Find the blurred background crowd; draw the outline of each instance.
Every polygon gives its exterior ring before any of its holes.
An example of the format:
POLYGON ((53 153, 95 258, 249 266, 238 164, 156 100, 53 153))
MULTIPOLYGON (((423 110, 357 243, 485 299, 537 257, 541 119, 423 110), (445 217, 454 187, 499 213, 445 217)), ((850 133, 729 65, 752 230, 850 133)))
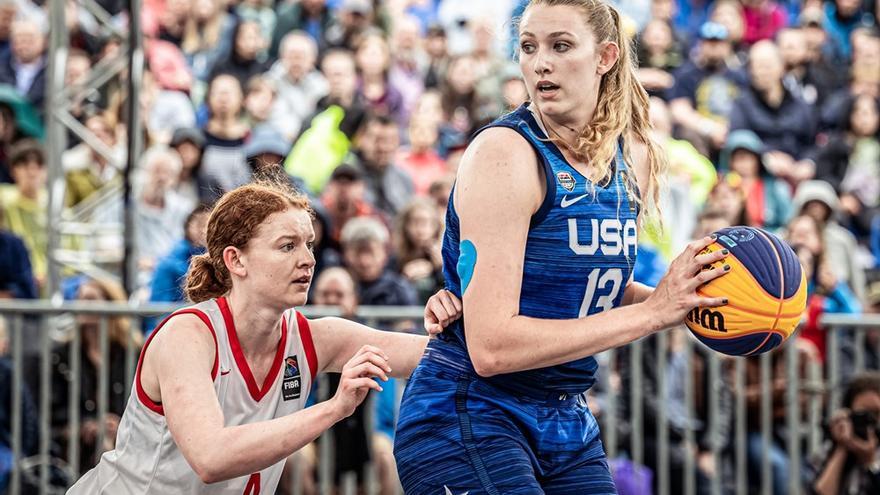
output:
MULTIPOLYGON (((443 284, 440 249, 446 206, 459 160, 474 130, 524 103, 528 97, 516 61, 516 20, 527 0, 145 0, 141 15, 146 59, 139 104, 145 152, 134 164, 126 160, 128 82, 122 72, 97 89, 83 86, 96 66, 120 51, 124 41, 75 0, 64 1, 69 46, 63 80, 78 96, 69 109, 75 120, 99 139, 89 144, 71 131, 61 162, 65 211, 89 224, 90 239, 65 238, 63 246, 91 257, 86 262, 110 275, 119 273, 120 231, 101 227, 122 222, 121 181, 132 166, 137 278, 129 294, 113 276, 95 276, 71 266, 62 272, 64 298, 74 300, 182 302, 181 282, 192 256, 203 251, 210 204, 223 193, 265 173, 281 174, 310 197, 315 214, 317 265, 309 302, 337 306, 352 317, 359 305, 420 305, 443 284)), ((806 269, 810 295, 805 322, 795 342, 802 360, 821 367, 826 362, 826 330, 821 323, 822 313, 880 313, 880 36, 876 22, 880 0, 621 0, 612 2, 625 16, 625 29, 637 47, 640 80, 650 95, 654 138, 665 146, 671 166, 663 199, 664 229, 648 227, 640 238, 636 280, 656 284, 667 263, 689 240, 731 225, 751 225, 774 231, 789 241, 806 269)), ((0 298, 46 298, 48 193, 45 140, 48 45, 48 1, 0 0, 0 298)), ((804 457, 804 487, 820 493, 880 493, 879 446, 880 378, 852 371, 845 375, 853 380, 845 399, 846 411, 827 411, 829 448, 815 459, 804 457), (870 416, 867 430, 851 415, 855 403, 870 416)), ((110 388, 107 446, 95 445, 96 370, 101 366, 96 321, 80 315, 74 324, 83 331, 82 377, 72 377, 66 360, 68 343, 58 342, 52 377, 63 390, 72 378, 82 381, 82 445, 95 453, 111 446, 125 401, 124 347, 129 338, 139 345, 155 321, 136 326, 121 317, 111 321, 110 388)), ((372 458, 384 488, 395 485, 391 447, 396 399, 391 386, 392 392, 336 428, 336 472, 357 471, 372 458)), ((681 451, 690 450, 698 460, 698 491, 706 490, 708 478, 731 473, 705 456, 714 441, 729 449, 730 439, 704 438, 687 445, 681 431, 706 429, 706 408, 697 406, 697 418, 672 410, 675 482, 681 484, 681 451)), ((681 332, 673 332, 668 347, 671 387, 667 404, 679 404, 676 376, 691 373, 697 380, 697 401, 704 400, 705 359, 684 357, 681 332)), ((774 493, 787 493, 785 431, 774 426, 774 493)), ((65 395, 53 393, 53 447, 62 459, 67 441, 65 395)), ((119 29, 128 26, 127 1, 95 0, 119 29)), ((880 328, 864 339, 864 365, 880 369, 880 328)), ((782 364, 774 368, 774 422, 785 419, 782 364)), ((3 483, 9 419, 0 407, 0 488, 3 483)), ((627 390, 626 366, 613 366, 617 390, 627 390)), ((759 462, 762 444, 749 433, 749 460, 759 462)), ((417 322, 385 323, 388 330, 419 331, 417 322)), ((314 470, 314 449, 305 449, 297 462, 314 470)), ((94 455, 82 455, 80 470, 95 464, 94 455)), ((749 363, 749 387, 757 384, 757 368, 749 363)), ((749 391, 749 411, 757 410, 757 393, 749 391)), ((645 370, 655 366, 653 351, 645 354, 645 370)), ((649 469, 652 434, 646 421, 649 469)), ((0 358, 0 375, 8 376, 8 363, 0 358)), ((7 338, 0 330, 0 356, 7 338)))

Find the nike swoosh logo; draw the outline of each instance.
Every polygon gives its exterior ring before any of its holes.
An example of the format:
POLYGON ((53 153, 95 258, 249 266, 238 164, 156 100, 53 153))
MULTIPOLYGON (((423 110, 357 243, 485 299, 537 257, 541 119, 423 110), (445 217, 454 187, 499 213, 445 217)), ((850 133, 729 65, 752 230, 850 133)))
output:
POLYGON ((224 376, 230 373, 231 371, 231 369, 226 369, 228 370, 221 370, 220 372, 221 376, 224 376))
POLYGON ((560 204, 561 208, 566 208, 576 203, 584 198, 589 195, 588 193, 569 199, 565 195, 560 204))

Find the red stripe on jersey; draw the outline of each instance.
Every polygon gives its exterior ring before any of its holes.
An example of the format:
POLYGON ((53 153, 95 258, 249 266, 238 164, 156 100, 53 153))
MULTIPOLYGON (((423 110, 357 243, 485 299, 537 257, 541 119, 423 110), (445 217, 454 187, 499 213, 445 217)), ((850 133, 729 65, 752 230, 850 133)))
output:
POLYGON ((301 342, 305 353, 311 374, 312 379, 317 376, 318 370, 318 366, 316 353, 308 321, 298 310, 296 313, 301 342))
POLYGON ((155 329, 145 343, 141 351, 137 364, 135 382, 137 396, 142 404, 149 409, 156 413, 164 416, 164 409, 162 405, 153 401, 147 394, 143 388, 140 379, 142 366, 145 354, 149 345, 153 339, 163 327, 172 317, 185 314, 193 314, 199 317, 211 332, 215 346, 215 358, 212 370, 212 381, 216 379, 219 365, 219 356, 217 339, 215 330, 209 318, 205 313, 197 309, 190 308, 177 311, 166 317, 155 329))
POLYGON ((244 355, 238 338, 232 314, 225 297, 220 297, 217 301, 226 326, 230 346, 237 366, 246 384, 252 398, 258 403, 268 392, 274 383, 282 364, 286 347, 287 335, 286 321, 282 318, 281 338, 273 361, 269 371, 264 380, 261 388, 257 386, 256 381, 244 355))

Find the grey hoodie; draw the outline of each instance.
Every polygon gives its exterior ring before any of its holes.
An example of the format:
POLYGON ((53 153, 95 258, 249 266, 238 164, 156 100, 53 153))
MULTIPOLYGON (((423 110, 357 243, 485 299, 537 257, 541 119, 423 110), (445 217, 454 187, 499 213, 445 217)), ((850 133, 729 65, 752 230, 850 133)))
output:
POLYGON ((826 257, 835 275, 841 280, 847 282, 862 303, 864 300, 866 284, 864 267, 859 265, 857 259, 857 242, 853 234, 838 224, 835 218, 840 209, 839 199, 832 186, 827 182, 819 180, 810 180, 800 184, 793 199, 793 210, 801 214, 804 206, 811 201, 818 201, 828 206, 832 212, 823 230, 826 257))

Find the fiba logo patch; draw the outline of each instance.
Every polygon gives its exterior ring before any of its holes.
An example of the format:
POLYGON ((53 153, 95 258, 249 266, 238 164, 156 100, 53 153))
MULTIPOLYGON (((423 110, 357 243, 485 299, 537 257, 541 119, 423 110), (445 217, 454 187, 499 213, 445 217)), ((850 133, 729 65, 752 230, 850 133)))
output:
POLYGON ((755 232, 751 229, 739 228, 735 228, 726 234, 735 241, 740 243, 744 243, 749 241, 755 238, 755 232))
POLYGON ((744 228, 734 228, 720 236, 719 240, 728 247, 733 247, 739 244, 748 242, 754 239, 756 235, 752 229, 744 228))
POLYGON ((296 399, 300 398, 302 383, 300 371, 298 365, 298 360, 296 355, 285 358, 282 388, 282 395, 284 401, 296 399))
POLYGON ((570 173, 566 172, 558 172, 557 177, 558 181, 566 191, 571 192, 574 190, 576 183, 574 179, 570 173))

